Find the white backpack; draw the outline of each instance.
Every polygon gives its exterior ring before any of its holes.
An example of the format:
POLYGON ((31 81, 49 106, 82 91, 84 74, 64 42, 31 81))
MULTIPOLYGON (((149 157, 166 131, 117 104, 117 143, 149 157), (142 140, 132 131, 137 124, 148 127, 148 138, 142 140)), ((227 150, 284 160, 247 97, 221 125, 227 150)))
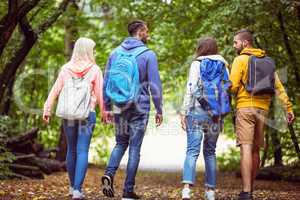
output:
POLYGON ((56 110, 56 116, 57 116, 64 119, 73 120, 82 120, 87 119, 91 109, 90 107, 91 99, 91 88, 88 79, 90 72, 89 72, 82 77, 74 77, 70 76, 67 80, 64 81, 64 85, 60 93, 56 110))

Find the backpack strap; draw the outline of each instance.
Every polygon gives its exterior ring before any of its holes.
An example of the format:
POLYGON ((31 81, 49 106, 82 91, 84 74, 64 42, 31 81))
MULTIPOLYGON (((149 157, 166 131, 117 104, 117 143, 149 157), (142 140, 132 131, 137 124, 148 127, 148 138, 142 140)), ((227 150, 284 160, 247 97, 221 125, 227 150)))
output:
MULTIPOLYGON (((245 55, 249 56, 248 64, 247 71, 246 73, 248 74, 246 75, 250 75, 248 73, 249 67, 251 63, 251 59, 256 56, 252 55, 254 54, 247 53, 244 53, 240 55, 245 55)), ((246 84, 248 83, 244 83, 242 79, 241 78, 240 83, 242 84, 242 88, 243 86, 246 90, 246 84)), ((240 91, 240 88, 239 89, 240 91)))
POLYGON ((201 60, 196 59, 193 61, 198 61, 199 63, 199 77, 200 81, 202 81, 201 74, 201 60))
POLYGON ((93 69, 91 68, 99 67, 95 64, 93 64, 90 68, 88 72, 82 77, 85 79, 86 79, 92 76, 93 73, 92 72, 93 69))
POLYGON ((132 53, 135 57, 136 57, 145 52, 149 50, 150 49, 145 46, 139 46, 141 47, 136 47, 132 53))
MULTIPOLYGON (((201 60, 195 59, 197 60, 194 60, 199 62, 199 78, 197 82, 197 87, 200 87, 201 83, 202 84, 201 69, 201 60)), ((202 85, 200 89, 201 91, 203 94, 203 89, 202 85)))

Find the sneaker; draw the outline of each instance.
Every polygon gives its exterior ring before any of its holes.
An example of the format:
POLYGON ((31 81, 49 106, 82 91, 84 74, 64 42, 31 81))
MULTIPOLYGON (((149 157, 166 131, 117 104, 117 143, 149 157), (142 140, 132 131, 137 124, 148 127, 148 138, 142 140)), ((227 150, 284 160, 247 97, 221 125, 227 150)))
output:
POLYGON ((241 192, 238 197, 238 200, 253 200, 253 197, 251 192, 241 192))
POLYGON ((70 186, 68 195, 71 196, 73 195, 73 191, 74 191, 73 187, 71 187, 70 186))
POLYGON ((73 195, 72 200, 80 200, 84 199, 84 194, 78 190, 74 190, 73 193, 73 195))
POLYGON ((133 192, 124 192, 122 198, 122 200, 138 200, 141 198, 133 192))
POLYGON ((113 178, 111 176, 107 175, 103 175, 101 179, 102 185, 102 191, 105 196, 110 197, 114 197, 113 181, 113 178))
POLYGON ((182 191, 182 200, 190 200, 191 198, 191 192, 190 188, 184 188, 182 191))
POLYGON ((206 190, 205 193, 205 199, 208 200, 215 200, 215 191, 213 190, 206 190))

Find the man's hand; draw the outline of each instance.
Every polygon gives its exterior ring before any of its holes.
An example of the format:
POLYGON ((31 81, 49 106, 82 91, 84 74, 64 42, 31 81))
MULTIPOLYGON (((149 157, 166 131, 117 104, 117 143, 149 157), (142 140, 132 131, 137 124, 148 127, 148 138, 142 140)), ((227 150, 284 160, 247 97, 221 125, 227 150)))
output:
POLYGON ((45 114, 43 114, 43 121, 47 124, 49 124, 50 118, 50 116, 45 114))
POLYGON ((181 122, 181 126, 184 131, 186 131, 186 116, 184 115, 180 115, 181 122))
POLYGON ((111 124, 114 122, 114 116, 113 112, 109 111, 105 111, 103 115, 104 121, 104 123, 111 124))
POLYGON ((289 114, 288 112, 286 117, 287 119, 288 125, 292 125, 295 119, 295 116, 293 112, 289 112, 289 114))
POLYGON ((162 124, 163 120, 163 118, 162 114, 156 114, 155 119, 156 127, 160 126, 162 124))

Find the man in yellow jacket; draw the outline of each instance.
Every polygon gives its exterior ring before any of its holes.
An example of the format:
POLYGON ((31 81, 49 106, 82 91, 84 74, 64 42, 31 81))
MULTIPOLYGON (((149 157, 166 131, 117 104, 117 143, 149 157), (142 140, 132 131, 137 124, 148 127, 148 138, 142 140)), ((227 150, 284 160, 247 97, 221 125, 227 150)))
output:
MULTIPOLYGON (((239 55, 234 59, 231 70, 230 79, 232 83, 231 92, 235 95, 236 111, 235 129, 237 140, 237 144, 240 148, 241 161, 240 163, 242 179, 243 189, 239 196, 240 200, 252 200, 253 183, 260 165, 259 148, 264 146, 264 125, 267 118, 269 108, 271 101, 272 95, 269 94, 253 95, 246 90, 245 85, 247 84, 248 74, 248 63, 251 54, 257 57, 265 57, 265 51, 253 47, 253 35, 248 29, 242 29, 235 33, 234 40, 234 44, 233 46, 239 55)), ((275 74, 275 87, 276 96, 278 96, 287 114, 287 120, 290 125, 294 120, 294 115, 292 109, 292 105, 276 72, 275 74)))

